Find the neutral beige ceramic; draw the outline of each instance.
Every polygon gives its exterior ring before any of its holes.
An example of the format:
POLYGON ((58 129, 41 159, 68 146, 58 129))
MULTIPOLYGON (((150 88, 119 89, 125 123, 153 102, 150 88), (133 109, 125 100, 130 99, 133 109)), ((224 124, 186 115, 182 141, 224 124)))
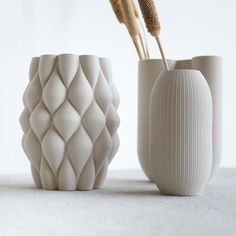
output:
MULTIPOLYGON (((220 163, 222 152, 222 77, 222 66, 223 68, 222 58, 217 56, 199 56, 191 59, 181 60, 169 60, 169 64, 171 69, 195 69, 201 71, 207 81, 211 91, 213 102, 213 158, 211 176, 213 176, 215 172, 218 168, 220 163)), ((158 59, 154 60, 145 60, 139 62, 139 78, 138 101, 138 145, 137 145, 139 161, 142 168, 145 173, 150 180, 152 179, 148 160, 148 156, 149 132, 148 128, 149 120, 148 104, 149 104, 151 90, 155 81, 160 75, 164 69, 162 60, 158 59)))
POLYGON ((39 58, 33 58, 30 68, 30 81, 23 97, 25 108, 21 116, 20 121, 24 133, 22 141, 23 148, 31 163, 32 174, 36 186, 45 189, 76 190, 88 190, 101 187, 106 177, 108 165, 114 156, 119 146, 119 139, 116 132, 119 125, 119 117, 116 111, 119 103, 119 97, 112 81, 111 67, 109 59, 99 58, 95 56, 81 56, 70 54, 63 54, 58 56, 52 55, 44 55, 39 58))
POLYGON ((208 182, 212 166, 212 101, 210 89, 203 75, 198 70, 191 70, 180 69, 166 71, 162 73, 159 79, 157 79, 153 87, 150 100, 150 149, 149 153, 150 161, 150 167, 153 179, 162 194, 179 195, 195 195, 200 193, 208 182))
MULTIPOLYGON (((142 168, 147 177, 152 180, 148 157, 149 155, 149 106, 151 91, 155 82, 157 78, 164 69, 164 65, 161 59, 153 59, 149 60, 144 60, 139 62, 138 85, 138 126, 137 145, 137 149, 139 161, 142 168)), ((169 67, 174 69, 175 65, 175 61, 168 60, 169 67)))
POLYGON ((213 104, 213 160, 211 174, 210 178, 214 176, 215 173, 219 167, 222 156, 222 113, 223 115, 222 108, 222 104, 223 100, 222 96, 223 88, 223 61, 222 57, 216 56, 201 56, 192 58, 192 68, 200 71, 206 79, 210 88, 212 96, 213 104))

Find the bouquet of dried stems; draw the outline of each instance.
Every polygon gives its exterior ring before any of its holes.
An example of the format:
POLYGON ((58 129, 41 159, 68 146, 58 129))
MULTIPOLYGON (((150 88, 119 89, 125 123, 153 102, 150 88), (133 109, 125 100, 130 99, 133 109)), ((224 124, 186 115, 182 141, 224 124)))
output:
POLYGON ((111 5, 118 20, 118 21, 126 26, 133 42, 137 52, 140 59, 140 60, 147 59, 149 58, 149 54, 146 41, 144 42, 143 37, 145 37, 144 32, 142 35, 140 32, 139 25, 141 21, 140 20, 139 16, 138 11, 133 1, 134 0, 110 0, 111 5))
MULTIPOLYGON (((110 0, 112 7, 119 22, 125 24, 133 41, 134 44, 140 59, 141 60, 145 59, 149 59, 148 47, 145 34, 143 30, 143 34, 140 33, 139 26, 143 29, 142 25, 141 21, 139 17, 138 11, 133 0, 110 0), (144 36, 145 42, 143 39, 144 36)), ((163 60, 164 65, 167 71, 169 69, 168 65, 161 43, 159 34, 161 29, 159 19, 156 10, 155 5, 153 0, 138 0, 141 11, 148 31, 151 35, 155 37, 163 60)))
POLYGON ((161 27, 160 24, 158 16, 156 10, 155 5, 153 0, 138 0, 140 8, 142 12, 145 23, 149 33, 153 36, 154 36, 158 44, 159 49, 166 69, 167 70, 169 69, 167 61, 165 57, 159 36, 161 27))

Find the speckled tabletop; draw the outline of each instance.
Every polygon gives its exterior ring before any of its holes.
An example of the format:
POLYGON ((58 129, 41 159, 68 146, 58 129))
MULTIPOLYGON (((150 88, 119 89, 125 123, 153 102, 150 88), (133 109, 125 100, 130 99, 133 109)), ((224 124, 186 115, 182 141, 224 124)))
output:
POLYGON ((190 197, 175 197, 160 195, 156 187, 153 183, 148 182, 140 170, 120 171, 111 171, 107 179, 104 189, 87 192, 70 192, 48 191, 41 190, 34 188, 32 181, 31 176, 15 175, 10 176, 0 175, 0 235, 8 236, 9 235, 25 236, 30 235, 68 235, 87 235, 91 236, 96 235, 177 235, 199 235, 203 236, 206 235, 217 236, 219 235, 236 236, 236 169, 220 169, 215 177, 200 196, 190 197))

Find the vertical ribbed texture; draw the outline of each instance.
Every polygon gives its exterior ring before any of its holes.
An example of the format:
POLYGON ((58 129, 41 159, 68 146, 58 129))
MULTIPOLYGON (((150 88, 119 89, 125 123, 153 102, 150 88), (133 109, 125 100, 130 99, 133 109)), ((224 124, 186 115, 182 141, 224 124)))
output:
POLYGON ((150 162, 153 180, 157 185, 160 191, 165 194, 182 195, 192 195, 200 193, 207 182, 210 174, 212 162, 212 105, 211 94, 207 82, 199 71, 189 70, 171 70, 162 73, 161 77, 157 80, 152 91, 150 106, 150 162))
POLYGON ((114 156, 119 146, 119 139, 116 132, 119 125, 119 117, 117 113, 117 109, 119 104, 119 96, 112 82, 110 64, 108 59, 91 56, 80 56, 68 54, 58 56, 46 55, 33 59, 30 68, 30 82, 24 94, 23 99, 25 108, 21 116, 20 121, 24 133, 22 143, 24 149, 31 163, 32 168, 32 173, 36 186, 46 189, 75 190, 88 190, 101 187, 107 174, 107 166, 114 156))
MULTIPOLYGON (((203 75, 208 83, 211 91, 213 104, 213 148, 212 163, 211 178, 219 167, 222 154, 222 79, 223 65, 222 58, 217 56, 199 56, 192 59, 186 60, 169 60, 168 62, 170 65, 170 69, 195 69, 200 71, 203 75)), ((149 103, 150 96, 151 90, 156 79, 157 79, 164 69, 162 66, 162 60, 158 59, 156 60, 147 60, 139 62, 139 80, 138 103, 138 155, 141 166, 147 176, 151 179, 151 173, 148 160, 148 154, 149 136, 148 138, 149 131, 148 127, 149 121, 149 110, 147 107, 149 103)))

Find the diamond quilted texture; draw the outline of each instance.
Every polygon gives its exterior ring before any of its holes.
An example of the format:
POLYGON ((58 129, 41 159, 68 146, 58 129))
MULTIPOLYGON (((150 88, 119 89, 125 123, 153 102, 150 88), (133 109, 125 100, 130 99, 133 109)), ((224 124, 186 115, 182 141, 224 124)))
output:
POLYGON ((79 57, 80 63, 82 70, 90 85, 94 90, 94 88, 97 82, 99 71, 100 67, 99 69, 98 58, 96 56, 84 55, 86 56, 81 56, 79 57))
POLYGON ((99 77, 94 91, 94 96, 96 100, 97 103, 103 112, 105 115, 112 104, 113 96, 111 91, 107 83, 107 82, 102 73, 99 73, 99 77))
POLYGON ((96 177, 94 162, 93 158, 91 157, 90 157, 83 169, 78 182, 77 188, 80 190, 92 190, 94 186, 94 184, 96 177))
POLYGON ((117 112, 116 111, 113 106, 111 106, 107 114, 106 119, 106 125, 109 132, 111 136, 113 136, 117 130, 119 126, 120 120, 120 119, 117 112))
POLYGON ((67 149, 67 153, 70 160, 73 165, 77 175, 79 177, 85 165, 91 156, 93 148, 93 145, 91 140, 87 133, 84 129, 82 125, 78 130, 73 136, 68 144, 67 149))
POLYGON ((101 70, 101 71, 103 74, 108 83, 109 85, 112 80, 112 72, 110 60, 106 58, 99 58, 99 62, 101 70))
POLYGON ((56 71, 54 71, 50 77, 47 83, 44 88, 43 93, 43 100, 46 106, 52 115, 55 112, 64 101, 66 97, 66 89, 56 71))
POLYGON ((56 176, 59 168, 59 167, 61 164, 64 157, 65 147, 64 141, 62 139, 56 131, 55 129, 51 128, 50 128, 45 135, 42 141, 42 151, 49 165, 53 171, 56 176))
POLYGON ((31 170, 32 174, 35 184, 38 188, 42 188, 42 184, 39 171, 37 170, 36 169, 33 165, 32 163, 31 165, 31 170))
POLYGON ((56 65, 55 63, 56 61, 56 56, 54 55, 43 55, 40 57, 39 66, 39 76, 42 86, 43 87, 44 87, 49 78, 53 71, 56 65))
POLYGON ((44 189, 51 190, 55 190, 59 187, 57 187, 56 178, 53 173, 45 157, 43 155, 42 158, 40 168, 40 175, 42 183, 44 189))
POLYGON ((41 85, 39 79, 40 78, 36 75, 30 83, 28 87, 26 92, 25 97, 26 104, 30 111, 31 112, 33 111, 36 106, 39 102, 41 98, 42 94, 42 90, 41 85))
POLYGON ((31 126, 35 133, 39 139, 40 140, 42 140, 43 137, 46 132, 50 126, 51 124, 51 117, 45 106, 42 101, 41 101, 34 110, 31 114, 30 121, 31 126))
POLYGON ((68 92, 68 97, 70 101, 77 110, 81 116, 85 112, 91 103, 93 99, 93 91, 89 83, 84 75, 82 70, 80 66, 75 77, 71 84, 71 85, 68 92))
POLYGON ((74 78, 77 71, 78 70, 79 60, 77 55, 65 54, 58 56, 58 68, 60 76, 66 87, 67 88, 69 87, 71 83, 74 78))
POLYGON ((25 135, 23 143, 24 150, 26 154, 37 171, 39 171, 41 158, 42 153, 41 148, 40 142, 39 141, 34 133, 32 129, 29 129, 27 133, 25 135))
POLYGON ((119 125, 119 117, 116 110, 119 104, 119 96, 113 84, 112 79, 111 68, 109 60, 104 58, 99 59, 95 56, 81 56, 65 54, 60 56, 48 55, 44 55, 39 58, 33 58, 31 63, 29 75, 30 81, 24 94, 23 100, 25 107, 20 118, 20 122, 24 133, 22 140, 23 147, 30 160, 32 173, 36 186, 46 189, 75 190, 88 190, 101 187, 105 179, 107 172, 107 167, 114 156, 119 146, 119 138, 116 132, 119 125))
POLYGON ((30 113, 28 109, 26 108, 25 107, 20 117, 20 124, 22 129, 24 133, 26 133, 30 127, 29 119, 30 115, 30 113))
POLYGON ((120 101, 119 95, 117 90, 116 87, 115 87, 113 82, 111 82, 110 85, 111 90, 113 94, 113 104, 115 109, 117 110, 119 105, 120 101))
POLYGON ((55 127, 60 134, 66 143, 67 142, 79 127, 80 123, 80 116, 70 103, 66 100, 63 104, 56 112, 54 115, 53 120, 55 127))
POLYGON ((98 138, 94 144, 93 153, 93 158, 95 162, 95 168, 97 174, 101 168, 106 160, 107 160, 110 153, 112 149, 112 141, 109 133, 106 128, 104 128, 101 134, 98 138))
POLYGON ((89 135, 93 142, 95 141, 103 129, 105 125, 106 120, 104 115, 102 111, 97 104, 95 100, 93 100, 91 104, 85 113, 82 118, 82 124, 86 131, 89 135))
POLYGON ((29 80, 31 81, 34 77, 38 71, 39 63, 40 58, 38 57, 34 57, 31 62, 29 72, 29 80))
POLYGON ((58 188, 61 190, 76 190, 77 186, 77 179, 72 166, 70 162, 66 157, 63 161, 59 171, 58 178, 58 188))
POLYGON ((108 160, 106 159, 104 163, 100 169, 101 170, 98 170, 96 177, 95 184, 94 182, 94 187, 92 188, 97 189, 98 189, 102 187, 106 178, 108 170, 108 160))
POLYGON ((115 155, 118 149, 120 144, 119 137, 117 133, 115 133, 112 137, 112 142, 113 144, 112 149, 109 156, 109 163, 111 162, 115 155))

